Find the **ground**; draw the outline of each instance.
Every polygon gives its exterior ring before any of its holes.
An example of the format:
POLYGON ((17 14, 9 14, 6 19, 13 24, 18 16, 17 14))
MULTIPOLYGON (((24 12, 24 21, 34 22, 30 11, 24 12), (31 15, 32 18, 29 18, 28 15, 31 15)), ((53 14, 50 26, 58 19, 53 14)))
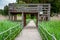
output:
MULTIPOLYGON (((56 16, 50 17, 50 20, 60 20, 60 15, 56 16)), ((0 20, 5 20, 10 18, 8 16, 4 16, 0 15, 0 20)), ((19 17, 18 17, 17 19, 23 19, 19 17)))
POLYGON ((8 16, 6 16, 0 15, 0 20, 7 20, 8 18, 8 16))
POLYGON ((51 17, 51 20, 60 20, 60 15, 56 16, 51 17))
POLYGON ((25 27, 22 31, 15 39, 16 40, 42 40, 42 39, 39 32, 38 31, 38 30, 33 20, 31 20, 27 25, 26 27, 25 25, 25 27))

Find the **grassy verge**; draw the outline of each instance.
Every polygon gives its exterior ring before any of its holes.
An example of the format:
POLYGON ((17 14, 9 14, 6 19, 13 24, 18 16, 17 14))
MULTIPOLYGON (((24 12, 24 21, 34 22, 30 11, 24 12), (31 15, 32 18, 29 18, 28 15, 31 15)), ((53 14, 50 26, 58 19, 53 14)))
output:
POLYGON ((60 40, 60 21, 49 21, 47 22, 43 22, 39 24, 39 30, 42 36, 42 38, 44 38, 46 40, 46 38, 47 36, 48 40, 51 40, 52 36, 51 38, 46 31, 47 30, 51 35, 55 36, 57 40, 60 40), (45 34, 45 35, 42 33, 42 30, 45 34), (45 36, 46 34, 46 37, 43 37, 45 36), (44 31, 44 29, 45 29, 45 30, 44 31))
POLYGON ((16 37, 18 33, 20 33, 22 29, 22 25, 19 24, 21 23, 15 22, 8 21, 4 20, 6 21, 0 21, 0 40, 5 40, 3 39, 8 40, 12 40, 16 37))

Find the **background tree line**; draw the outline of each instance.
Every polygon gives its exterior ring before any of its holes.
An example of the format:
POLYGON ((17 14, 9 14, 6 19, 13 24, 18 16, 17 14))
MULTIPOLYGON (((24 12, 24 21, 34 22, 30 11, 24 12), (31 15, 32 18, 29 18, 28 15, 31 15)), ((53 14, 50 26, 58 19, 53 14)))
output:
POLYGON ((4 15, 8 15, 8 5, 7 5, 3 8, 5 9, 0 9, 0 14, 4 15))

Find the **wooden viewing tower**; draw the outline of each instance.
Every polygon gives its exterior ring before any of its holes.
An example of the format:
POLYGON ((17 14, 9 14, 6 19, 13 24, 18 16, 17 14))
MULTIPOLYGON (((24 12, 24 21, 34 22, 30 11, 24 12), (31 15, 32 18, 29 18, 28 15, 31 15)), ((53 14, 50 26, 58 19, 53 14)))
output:
POLYGON ((38 21, 41 20, 39 21, 46 20, 44 21, 50 20, 50 4, 22 4, 10 3, 9 6, 9 20, 17 20, 17 16, 15 15, 20 14, 22 14, 22 22, 25 27, 26 23, 26 14, 28 14, 35 15, 37 20, 36 19, 36 24, 38 27, 38 21))

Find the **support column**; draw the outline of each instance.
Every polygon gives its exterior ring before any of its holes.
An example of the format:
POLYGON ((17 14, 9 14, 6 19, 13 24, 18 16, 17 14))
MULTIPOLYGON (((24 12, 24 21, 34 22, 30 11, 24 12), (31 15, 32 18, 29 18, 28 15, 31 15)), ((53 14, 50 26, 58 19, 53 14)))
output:
POLYGON ((40 20, 39 22, 40 18, 39 20, 40 17, 39 16, 39 11, 38 14, 38 26, 39 24, 40 20))
POLYGON ((15 14, 14 17, 14 21, 18 20, 17 19, 17 14, 15 14))
POLYGON ((9 20, 11 20, 10 17, 11 16, 9 11, 8 15, 9 13, 9 20))
POLYGON ((38 12, 36 15, 36 20, 37 18, 36 23, 37 28, 38 26, 38 12))
POLYGON ((11 21, 13 21, 13 15, 11 13, 11 21))
POLYGON ((22 11, 22 24, 24 28, 24 15, 22 11))
POLYGON ((24 14, 24 26, 26 26, 26 14, 24 14))

